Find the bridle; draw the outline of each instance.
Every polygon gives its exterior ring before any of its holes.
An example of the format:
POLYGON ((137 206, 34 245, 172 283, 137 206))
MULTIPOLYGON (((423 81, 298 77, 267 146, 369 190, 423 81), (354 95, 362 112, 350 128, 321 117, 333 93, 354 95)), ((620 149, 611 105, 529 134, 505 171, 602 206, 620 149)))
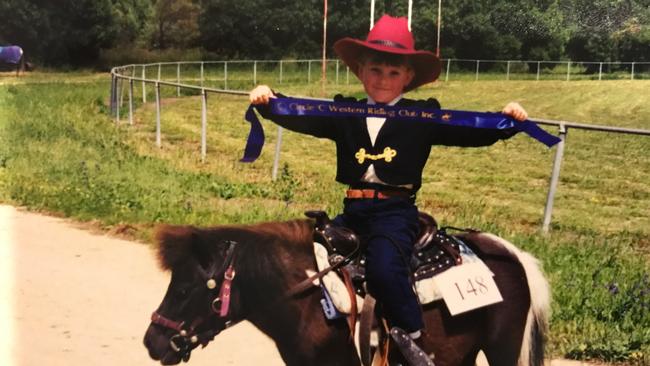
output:
POLYGON ((168 318, 155 311, 151 314, 151 323, 179 332, 170 338, 170 348, 179 355, 183 361, 188 361, 192 350, 200 344, 204 347, 217 335, 225 329, 237 323, 242 320, 235 320, 230 313, 230 305, 232 282, 234 280, 236 272, 234 268, 235 249, 237 242, 233 241, 225 241, 228 246, 224 262, 221 268, 206 276, 206 285, 210 290, 214 290, 217 286, 217 278, 223 277, 218 295, 211 301, 211 309, 212 311, 208 317, 198 317, 192 321, 189 325, 184 321, 175 321, 168 318), (202 332, 197 331, 207 320, 216 317, 216 327, 212 327, 202 332))
MULTIPOLYGON (((212 300, 210 316, 206 318, 198 317, 192 321, 188 328, 186 321, 175 321, 165 317, 156 311, 152 312, 151 323, 179 332, 170 338, 170 348, 179 355, 183 361, 189 360, 191 351, 200 344, 204 347, 217 335, 226 329, 242 321, 246 317, 233 318, 230 312, 231 288, 236 272, 234 268, 235 249, 238 242, 227 240, 228 247, 223 265, 220 270, 207 275, 206 286, 213 291, 217 286, 216 278, 223 277, 218 296, 212 300), (202 332, 197 332, 198 328, 212 317, 217 317, 217 327, 208 329, 202 332)), ((274 304, 281 300, 295 296, 314 286, 314 281, 321 279, 327 273, 348 263, 357 251, 358 249, 344 257, 336 263, 314 274, 308 278, 295 285, 287 292, 270 303, 274 304)))

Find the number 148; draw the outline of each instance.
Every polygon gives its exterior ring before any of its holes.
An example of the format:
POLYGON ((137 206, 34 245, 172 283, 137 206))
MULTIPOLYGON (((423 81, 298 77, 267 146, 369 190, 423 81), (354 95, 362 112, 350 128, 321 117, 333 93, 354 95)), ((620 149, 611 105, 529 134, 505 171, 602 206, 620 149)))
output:
POLYGON ((482 295, 488 293, 489 290, 482 276, 477 276, 473 278, 468 278, 466 282, 462 283, 456 282, 454 284, 462 300, 466 300, 466 295, 470 296, 472 295, 477 296, 482 295))

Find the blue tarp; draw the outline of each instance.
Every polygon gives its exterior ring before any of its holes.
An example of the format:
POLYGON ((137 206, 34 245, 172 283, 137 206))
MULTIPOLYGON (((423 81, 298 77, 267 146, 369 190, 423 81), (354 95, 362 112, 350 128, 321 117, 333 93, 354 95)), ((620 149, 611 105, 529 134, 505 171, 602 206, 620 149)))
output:
POLYGON ((0 47, 0 61, 2 62, 14 64, 18 64, 22 58, 23 52, 22 48, 18 46, 8 46, 4 47, 0 47))

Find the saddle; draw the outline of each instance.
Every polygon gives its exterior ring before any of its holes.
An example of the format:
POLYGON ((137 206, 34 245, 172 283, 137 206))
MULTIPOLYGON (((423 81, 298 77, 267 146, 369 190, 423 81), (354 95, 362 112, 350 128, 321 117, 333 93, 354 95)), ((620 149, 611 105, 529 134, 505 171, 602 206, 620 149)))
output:
MULTIPOLYGON (((375 300, 365 290, 365 245, 353 231, 347 228, 334 225, 324 211, 307 211, 304 215, 315 220, 313 236, 314 242, 322 245, 327 252, 327 263, 334 268, 343 281, 351 301, 348 320, 352 338, 356 323, 358 297, 365 298, 360 316, 359 337, 360 354, 363 366, 382 362, 377 359, 388 358, 388 347, 379 347, 380 351, 372 354, 370 343, 370 334, 375 321, 374 314, 375 300)), ((419 227, 419 234, 416 239, 412 256, 408 260, 412 276, 414 282, 432 277, 454 266, 462 263, 461 246, 458 239, 446 233, 446 228, 439 228, 434 218, 430 215, 420 211, 418 215, 419 227)), ((406 333, 398 328, 387 329, 384 321, 384 340, 388 333, 411 365, 433 365, 430 359, 421 352, 406 333)), ((331 319, 343 316, 337 310, 327 290, 323 289, 324 298, 321 302, 326 316, 331 319)))
MULTIPOLYGON (((427 213, 419 212, 418 217, 420 230, 415 242, 412 256, 408 260, 414 281, 431 277, 451 267, 462 263, 458 239, 446 233, 446 228, 439 228, 434 218, 427 213)), ((363 286, 365 279, 365 258, 363 249, 365 245, 351 229, 333 225, 326 212, 322 211, 307 211, 304 215, 315 220, 315 224, 313 237, 314 241, 323 245, 327 249, 329 265, 335 265, 346 259, 347 263, 341 267, 349 273, 357 294, 363 297, 365 293, 363 286)))

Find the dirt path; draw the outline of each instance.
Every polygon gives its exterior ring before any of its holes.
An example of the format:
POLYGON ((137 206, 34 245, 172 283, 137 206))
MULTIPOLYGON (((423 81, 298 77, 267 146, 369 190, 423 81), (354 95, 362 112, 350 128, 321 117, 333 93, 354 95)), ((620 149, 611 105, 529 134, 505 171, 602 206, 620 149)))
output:
MULTIPOLYGON (((92 234, 76 228, 64 220, 20 211, 8 206, 0 206, 0 321, 3 331, 0 335, 0 364, 14 366, 103 365, 156 365, 149 357, 141 341, 151 313, 159 304, 168 282, 168 274, 159 270, 149 248, 145 245, 92 234)), ((242 323, 221 334, 208 348, 193 353, 190 365, 283 365, 272 342, 248 323, 242 323)))
MULTIPOLYGON (((65 220, 21 211, 9 206, 0 205, 0 318, 3 330, 0 334, 0 365, 29 366, 90 365, 94 366, 137 365, 154 365, 141 342, 149 317, 162 298, 168 282, 168 274, 159 270, 148 246, 95 234, 79 229, 65 220)), ((275 366, 283 365, 272 342, 248 323, 242 323, 222 333, 206 349, 193 352, 190 365, 260 365, 275 366)), ((587 365, 580 362, 552 361, 552 366, 587 365)))

